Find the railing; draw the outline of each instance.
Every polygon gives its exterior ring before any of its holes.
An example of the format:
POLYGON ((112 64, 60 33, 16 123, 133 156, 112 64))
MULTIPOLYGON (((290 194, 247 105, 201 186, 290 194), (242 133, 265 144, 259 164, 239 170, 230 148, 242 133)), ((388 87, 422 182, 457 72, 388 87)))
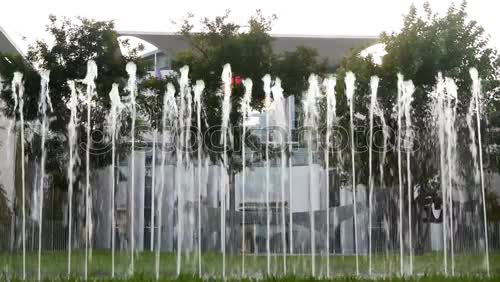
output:
MULTIPOLYGON (((46 220, 43 227, 42 238, 42 250, 67 250, 68 237, 67 228, 61 221, 52 221, 46 220)), ((21 232, 18 227, 13 233, 10 224, 2 223, 0 227, 0 254, 10 253, 12 246, 16 252, 21 250, 21 232), (12 241, 13 235, 16 239, 13 243, 12 241)), ((459 249, 463 251, 480 249, 477 240, 482 238, 475 238, 476 242, 472 240, 472 231, 460 231, 455 234, 455 242, 463 242, 455 246, 457 250, 459 249)), ((26 251, 35 253, 38 249, 38 223, 31 221, 27 224, 26 235, 26 251)), ((391 239, 387 238, 381 226, 374 226, 372 230, 373 248, 373 253, 383 252, 391 239)), ((489 241, 490 252, 496 252, 500 251, 500 222, 489 223, 489 241)), ((305 229, 309 224, 307 220, 309 214, 306 213, 302 214, 294 214, 294 229, 303 226, 305 229)), ((77 249, 84 248, 81 232, 74 229, 72 248, 77 249)), ((320 234, 324 231, 321 223, 325 216, 319 212, 316 216, 317 229, 320 234)), ((227 229, 239 234, 241 229, 241 223, 236 221, 234 226, 228 226, 227 229)), ((247 224, 251 223, 252 216, 262 217, 262 214, 248 212, 247 224)), ((333 229, 330 235, 332 236, 331 240, 338 241, 338 233, 333 229)), ((341 242, 331 242, 330 247, 332 248, 341 242)), ((239 212, 235 212, 232 216, 236 217, 240 216, 239 212)), ((251 224, 262 224, 262 220, 251 224)), ((273 221, 273 224, 281 224, 273 221)), ((215 229, 219 229, 218 225, 215 229)), ((273 220, 276 217, 272 216, 273 220)), ((338 252, 338 249, 333 252, 338 252)), ((287 225, 287 232, 289 231, 287 225)))

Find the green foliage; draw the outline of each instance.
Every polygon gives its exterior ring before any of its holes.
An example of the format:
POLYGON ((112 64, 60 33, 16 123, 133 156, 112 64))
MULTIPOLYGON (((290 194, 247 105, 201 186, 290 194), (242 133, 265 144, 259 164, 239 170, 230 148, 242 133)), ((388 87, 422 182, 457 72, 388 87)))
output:
MULTIPOLYGON (((375 64, 370 56, 361 57, 358 49, 344 59, 337 73, 337 95, 340 105, 338 111, 341 116, 348 116, 348 110, 345 98, 345 86, 343 82, 346 71, 353 71, 356 75, 355 110, 367 116, 370 103, 370 76, 377 75, 380 79, 377 98, 384 110, 386 120, 393 130, 390 143, 396 145, 397 124, 394 115, 397 93, 397 73, 403 74, 405 80, 412 80, 415 86, 411 113, 415 140, 411 160, 412 184, 421 188, 419 198, 415 200, 413 213, 416 225, 421 223, 420 213, 430 204, 429 200, 439 206, 441 194, 435 192, 439 187, 439 151, 430 118, 431 114, 429 107, 430 93, 435 85, 438 72, 455 80, 458 87, 457 115, 458 147, 459 174, 464 176, 465 186, 473 190, 477 188, 471 176, 472 164, 469 149, 468 133, 464 118, 470 102, 472 80, 469 73, 469 68, 476 67, 483 82, 482 87, 485 98, 487 114, 499 110, 497 102, 488 98, 500 91, 499 71, 500 67, 500 58, 497 52, 489 43, 489 39, 484 30, 477 22, 469 19, 466 12, 467 6, 465 2, 459 6, 451 5, 445 15, 441 16, 432 12, 428 3, 423 6, 425 12, 422 16, 417 13, 417 9, 413 6, 403 20, 403 27, 399 33, 382 33, 380 41, 384 46, 387 53, 382 60, 382 65, 375 64)), ((396 150, 392 150, 387 157, 385 183, 379 184, 383 187, 398 187, 398 175, 394 170, 397 166, 396 150)), ((359 171, 358 178, 360 182, 368 183, 368 152, 357 154, 356 167, 359 171)), ((367 131, 357 133, 357 140, 366 145, 367 131)), ((368 120, 356 120, 357 126, 368 128, 368 120)), ((380 154, 374 154, 374 164, 378 164, 380 154)), ((348 118, 342 121, 345 128, 349 128, 348 118)), ((374 174, 378 175, 378 169, 374 169, 374 174)))
MULTIPOLYGON (((273 39, 269 34, 276 16, 265 17, 259 9, 248 21, 248 25, 243 27, 229 20, 229 10, 223 15, 213 19, 205 18, 201 19, 201 31, 194 31, 193 15, 189 15, 180 25, 180 32, 189 43, 191 48, 178 54, 172 63, 175 70, 187 64, 190 68, 190 77, 193 82, 201 78, 205 83, 206 87, 202 98, 204 106, 207 110, 205 114, 208 128, 212 128, 221 124, 221 98, 218 94, 221 87, 221 75, 223 66, 227 63, 231 64, 233 77, 246 78, 252 78, 253 84, 251 107, 262 109, 264 96, 262 77, 268 73, 282 79, 285 95, 296 95, 300 97, 302 93, 307 87, 307 78, 311 72, 323 74, 327 68, 326 61, 320 61, 316 50, 304 47, 298 47, 295 51, 278 54, 273 52, 272 43, 273 39)), ((238 106, 245 90, 243 85, 235 83, 232 90, 231 102, 233 106, 230 115, 230 122, 233 126, 241 123, 242 119, 238 106)), ((235 147, 239 149, 239 132, 234 132, 235 147)), ((205 130, 203 124, 201 130, 205 130)))
POLYGON ((11 212, 8 207, 9 203, 5 190, 3 186, 4 185, 0 185, 0 224, 5 224, 9 222, 10 218, 10 212, 11 212))
MULTIPOLYGON (((180 32, 190 44, 191 48, 178 54, 173 63, 173 67, 177 69, 184 65, 190 66, 190 76, 193 81, 201 79, 205 82, 205 90, 202 97, 204 106, 207 110, 205 114, 208 127, 212 129, 221 124, 222 114, 222 103, 220 94, 222 68, 226 63, 230 63, 233 77, 252 78, 254 83, 253 90, 253 106, 260 108, 264 95, 262 77, 271 71, 274 55, 272 51, 272 37, 268 34, 275 16, 266 19, 258 10, 256 15, 250 18, 248 23, 249 27, 247 31, 242 31, 242 27, 228 20, 230 11, 226 11, 224 15, 213 19, 203 18, 201 22, 201 32, 193 32, 192 14, 185 19, 180 28, 180 32)), ((242 85, 233 85, 233 92, 231 98, 232 105, 239 105, 244 92, 242 85)), ((242 120, 237 106, 232 106, 229 123, 235 125, 242 120)), ((218 144, 220 140, 211 140, 218 144)), ((207 143, 206 146, 210 146, 214 143, 207 143)))
POLYGON ((8 116, 19 118, 18 113, 13 111, 13 104, 12 93, 10 88, 10 83, 12 80, 14 72, 19 72, 23 73, 23 77, 25 92, 26 94, 24 98, 25 102, 24 107, 25 120, 31 120, 36 118, 38 109, 38 97, 40 90, 40 77, 31 64, 24 58, 20 55, 16 54, 6 54, 0 53, 0 75, 3 79, 2 89, 0 89, 1 98, 7 102, 7 106, 2 109, 4 114, 8 116))
MULTIPOLYGON (((256 105, 264 98, 262 78, 265 74, 270 72, 273 60, 273 55, 271 43, 272 39, 268 33, 271 28, 272 21, 276 17, 266 18, 259 12, 249 20, 249 31, 241 31, 241 26, 229 21, 229 10, 223 16, 219 16, 212 20, 207 18, 201 19, 202 28, 200 32, 193 32, 192 16, 188 17, 180 27, 180 32, 190 44, 191 48, 180 53, 174 60, 173 65, 176 69, 186 65, 190 66, 190 76, 192 80, 203 79, 206 86, 207 107, 211 108, 219 100, 213 98, 220 87, 222 68, 226 63, 230 63, 233 75, 252 79, 254 83, 254 100, 256 105)), ((233 102, 238 101, 244 91, 234 91, 233 96, 233 102)))
MULTIPOLYGON (((458 107, 458 113, 459 119, 463 115, 469 104, 472 82, 470 78, 469 69, 473 67, 477 68, 483 81, 483 91, 487 96, 500 90, 499 72, 500 68, 500 59, 496 50, 490 47, 489 40, 482 27, 475 21, 469 20, 466 10, 467 6, 465 2, 459 6, 451 5, 445 15, 440 16, 432 12, 428 3, 424 5, 425 15, 417 15, 417 10, 413 5, 404 19, 404 25, 400 32, 390 34, 383 33, 380 40, 383 44, 387 53, 383 58, 381 65, 375 64, 371 57, 361 57, 358 49, 344 60, 336 75, 340 83, 337 84, 337 93, 340 100, 345 99, 343 80, 347 71, 353 71, 356 75, 356 110, 366 114, 369 106, 369 91, 370 76, 375 75, 381 77, 378 92, 379 101, 387 114, 386 118, 394 129, 396 120, 390 118, 390 114, 396 102, 397 74, 401 72, 406 80, 412 80, 416 88, 414 95, 412 118, 415 127, 418 144, 420 148, 432 148, 435 143, 431 142, 428 123, 429 111, 427 107, 430 99, 429 94, 435 85, 438 72, 454 79, 458 87, 459 102, 458 107)), ((428 181, 432 173, 436 168, 431 164, 427 166, 414 165, 413 178, 422 181, 428 181)), ((432 159, 427 150, 419 150, 414 153, 417 165, 420 161, 432 159)), ((498 106, 494 104, 492 100, 488 100, 490 112, 496 110, 498 106)), ((348 109, 342 100, 340 114, 345 114, 348 109)), ((361 156, 360 165, 366 168, 366 156, 361 156)))
POLYGON ((140 82, 140 88, 146 90, 146 95, 141 95, 137 97, 137 102, 139 106, 142 113, 147 117, 151 127, 156 129, 161 130, 161 125, 163 105, 163 97, 167 91, 167 87, 168 83, 172 83, 179 90, 178 80, 174 77, 159 78, 153 77, 149 77, 140 82))
MULTIPOLYGON (((429 98, 428 94, 435 84, 438 71, 444 75, 453 78, 459 88, 459 99, 461 103, 461 110, 468 106, 471 86, 469 70, 472 67, 478 68, 480 77, 484 80, 483 91, 487 93, 498 92, 500 85, 498 77, 500 69, 500 58, 496 50, 490 46, 489 39, 484 30, 476 21, 469 20, 466 10, 467 6, 465 2, 458 7, 452 5, 444 16, 439 16, 432 12, 428 3, 424 5, 425 15, 418 15, 416 7, 412 6, 409 12, 404 18, 404 25, 400 32, 391 34, 382 33, 380 42, 384 44, 387 53, 383 58, 382 65, 377 65, 369 58, 361 58, 357 50, 344 60, 338 72, 339 78, 343 78, 345 71, 354 71, 357 76, 357 87, 361 90, 368 89, 370 75, 378 75, 381 79, 381 84, 379 88, 379 95, 387 107, 394 104, 396 91, 397 73, 402 73, 407 80, 412 80, 416 87, 415 101, 413 105, 417 118, 422 117, 426 111, 420 111, 425 105, 429 98)), ((338 84, 338 92, 341 97, 344 93, 343 84, 338 84)), ((369 91, 357 91, 358 95, 369 95, 369 91)))
MULTIPOLYGON (((319 273, 316 277, 310 277, 310 257, 302 255, 288 255, 287 260, 288 274, 283 275, 281 268, 276 268, 270 276, 265 272, 266 266, 266 255, 246 255, 245 265, 246 277, 240 277, 242 258, 240 254, 231 254, 226 261, 226 281, 355 281, 419 281, 426 282, 449 281, 498 281, 500 274, 500 256, 498 252, 490 251, 491 278, 485 276, 484 254, 455 253, 456 272, 454 276, 443 277, 443 252, 433 252, 414 256, 414 267, 415 275, 400 277, 398 268, 390 267, 399 264, 399 255, 392 253, 387 254, 381 253, 373 254, 373 272, 379 276, 368 276, 368 262, 366 256, 360 256, 360 276, 353 276, 356 270, 355 255, 331 255, 330 259, 332 267, 331 278, 322 277, 319 273)), ((110 251, 95 249, 89 262, 88 275, 89 281, 223 281, 222 276, 222 254, 218 252, 203 252, 202 257, 202 277, 197 275, 198 260, 183 260, 180 274, 177 273, 176 264, 177 256, 176 252, 160 252, 160 278, 155 280, 155 252, 144 251, 136 253, 135 273, 131 274, 129 266, 130 256, 128 252, 116 252, 115 257, 115 279, 110 278, 112 258, 110 251)), ((42 251, 42 281, 68 281, 67 272, 67 252, 63 250, 42 251)), ((18 281, 11 276, 20 274, 23 257, 18 253, 6 253, 0 256, 0 263, 8 269, 14 272, 4 272, 8 281, 18 281)), ((74 249, 72 253, 72 271, 70 281, 83 281, 85 253, 83 249, 74 249)), ((28 251, 26 259, 27 265, 28 280, 33 279, 36 275, 38 253, 28 251)), ((325 267, 325 255, 317 255, 318 266, 325 267)), ((283 257, 277 256, 278 262, 283 257)))
MULTIPOLYGON (((118 83, 122 92, 128 77, 125 68, 127 62, 132 61, 138 63, 138 77, 142 77, 144 73, 138 54, 142 46, 132 48, 128 41, 122 41, 123 47, 129 51, 126 55, 122 55, 117 33, 113 21, 100 21, 84 18, 71 19, 67 18, 61 18, 51 15, 46 30, 52 37, 53 41, 37 41, 30 46, 26 59, 21 57, 7 54, 0 54, 0 74, 6 82, 11 80, 14 72, 18 71, 24 73, 25 97, 24 115, 27 122, 26 127, 37 127, 36 123, 32 122, 41 116, 38 110, 38 100, 40 92, 40 77, 36 69, 46 69, 50 71, 50 79, 49 88, 54 111, 49 113, 51 135, 46 144, 47 148, 47 171, 55 177, 54 181, 60 189, 65 189, 67 138, 67 127, 70 111, 65 107, 70 95, 70 90, 67 84, 68 80, 80 80, 85 77, 87 70, 87 61, 93 59, 98 67, 98 76, 96 80, 96 91, 95 104, 92 109, 92 118, 91 123, 94 131, 105 132, 105 121, 109 106, 109 99, 108 94, 113 83, 118 83)), ((82 103, 79 112, 80 126, 77 144, 86 144, 86 106, 82 103)), ((31 154, 31 158, 35 159, 40 156, 40 137, 36 128, 32 128, 35 134, 32 142, 28 144, 27 152, 31 154)), ((8 106, 3 110, 7 116, 14 116, 13 105, 10 88, 5 86, 1 91, 2 97, 8 106)), ((91 154, 91 167, 102 167, 110 162, 108 154, 91 154)), ((129 129, 124 126, 124 130, 129 129)))
MULTIPOLYGON (((429 276, 419 277, 421 278, 414 277, 410 278, 406 277, 391 277, 371 279, 371 278, 344 277, 326 278, 307 278, 294 276, 280 277, 250 278, 235 279, 229 278, 225 279, 205 278, 201 278, 196 276, 182 275, 177 278, 155 280, 151 278, 144 277, 143 275, 134 275, 133 277, 122 279, 104 279, 88 280, 91 281, 133 281, 144 282, 148 281, 173 282, 198 282, 207 281, 211 282, 222 281, 237 282, 235 281, 254 282, 260 281, 275 282, 314 282, 318 281, 345 282, 489 282, 498 281, 498 277, 468 276, 461 277, 429 276)), ((73 278, 67 279, 62 277, 51 281, 85 281, 82 279, 73 278)), ((10 281, 23 281, 17 278, 10 281)))
POLYGON ((495 223, 500 222, 500 204, 497 198, 499 198, 498 197, 495 192, 491 191, 487 192, 485 196, 486 204, 486 208, 487 220, 492 223, 495 223))
POLYGON ((274 62, 273 69, 273 73, 280 77, 282 81, 282 85, 288 95, 295 95, 299 100, 303 93, 307 88, 309 75, 313 73, 318 74, 325 74, 329 69, 327 60, 322 61, 318 61, 319 57, 317 50, 308 47, 298 46, 294 52, 283 52, 282 54, 278 54, 274 62))

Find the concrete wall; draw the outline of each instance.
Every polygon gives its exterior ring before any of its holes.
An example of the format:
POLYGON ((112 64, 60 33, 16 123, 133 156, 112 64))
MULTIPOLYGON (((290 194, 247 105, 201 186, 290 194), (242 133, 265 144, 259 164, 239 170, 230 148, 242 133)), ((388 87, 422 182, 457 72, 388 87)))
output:
POLYGON ((95 196, 93 208, 94 208, 93 213, 97 215, 94 225, 95 235, 95 243, 97 248, 111 248, 111 238, 112 226, 111 217, 112 209, 110 205, 112 193, 111 188, 111 177, 113 174, 113 170, 111 166, 106 167, 93 172, 91 187, 94 187, 93 191, 95 196))
MULTIPOLYGON (((312 197, 312 206, 314 211, 326 208, 326 201, 324 201, 325 189, 325 173, 323 168, 317 164, 313 164, 312 169, 312 181, 313 185, 310 191, 309 178, 309 166, 292 166, 292 191, 290 207, 293 212, 306 212, 310 211, 311 195, 312 197)), ((266 203, 266 166, 259 166, 246 169, 245 202, 262 203, 266 203)), ((282 170, 280 165, 270 167, 270 184, 269 197, 271 202, 282 202, 281 190, 282 170)), ((235 175, 236 203, 236 207, 239 207, 242 203, 243 192, 242 173, 240 172, 235 175)), ((290 203, 289 168, 285 167, 285 201, 290 203)))

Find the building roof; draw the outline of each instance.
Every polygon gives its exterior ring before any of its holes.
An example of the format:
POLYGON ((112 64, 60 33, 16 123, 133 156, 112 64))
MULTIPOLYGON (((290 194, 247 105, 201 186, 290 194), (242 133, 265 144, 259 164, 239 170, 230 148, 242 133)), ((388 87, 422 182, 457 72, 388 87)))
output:
MULTIPOLYGON (((286 51, 293 51, 299 46, 311 47, 317 50, 321 58, 327 58, 330 65, 336 65, 340 63, 343 57, 347 55, 350 49, 360 47, 365 47, 374 44, 378 41, 378 37, 372 36, 328 36, 306 35, 271 35, 275 39, 272 43, 275 52, 280 53, 286 51)), ((178 52, 189 48, 189 44, 179 33, 153 32, 122 31, 118 33, 123 36, 132 36, 148 42, 165 52, 174 55, 178 52)))
POLYGON ((0 52, 3 53, 14 53, 22 55, 23 53, 15 44, 12 40, 7 34, 4 29, 0 26, 0 52))

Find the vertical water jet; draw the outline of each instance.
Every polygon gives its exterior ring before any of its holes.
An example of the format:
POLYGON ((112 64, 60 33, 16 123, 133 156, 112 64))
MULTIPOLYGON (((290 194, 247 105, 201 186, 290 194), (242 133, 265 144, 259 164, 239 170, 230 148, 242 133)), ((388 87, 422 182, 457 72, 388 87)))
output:
POLYGON ((42 117, 41 130, 41 156, 40 171, 41 171, 39 191, 39 202, 38 206, 39 210, 39 216, 38 221, 39 225, 38 240, 38 280, 41 281, 41 260, 42 238, 43 214, 43 201, 45 181, 45 176, 46 151, 45 147, 47 135, 49 128, 47 113, 48 111, 52 112, 52 105, 49 94, 49 80, 50 72, 46 70, 40 70, 41 81, 41 85, 40 98, 38 106, 39 113, 41 113, 42 117))
POLYGON ((135 135, 136 113, 136 99, 137 93, 136 76, 137 68, 134 62, 129 62, 126 66, 126 70, 129 77, 127 84, 127 90, 129 91, 128 100, 128 105, 130 109, 131 113, 131 131, 130 136, 131 140, 130 169, 131 173, 130 180, 130 200, 129 204, 130 210, 130 261, 129 274, 132 275, 135 270, 135 256, 134 258, 135 250, 135 153, 134 155, 135 147, 135 135))
POLYGON ((88 278, 88 265, 89 247, 89 243, 91 231, 90 194, 90 157, 91 139, 90 135, 91 129, 91 116, 92 98, 96 95, 95 90, 96 89, 95 80, 97 77, 97 64, 92 60, 87 61, 87 72, 85 77, 82 82, 87 86, 86 93, 84 99, 87 106, 86 135, 86 146, 87 144, 86 153, 86 174, 85 203, 85 215, 86 221, 85 226, 85 258, 84 277, 86 281, 88 278))
POLYGON ((374 111, 378 108, 377 95, 377 91, 379 82, 379 78, 375 76, 372 76, 370 81, 371 95, 371 100, 369 114, 369 158, 368 162, 369 170, 369 176, 368 180, 369 186, 369 196, 368 200, 369 210, 369 220, 368 229, 369 245, 368 249, 369 253, 369 275, 373 274, 372 273, 372 218, 374 187, 374 181, 372 173, 372 169, 373 139, 373 129, 374 111))
POLYGON ((281 155, 280 159, 281 167, 281 181, 280 185, 281 191, 281 235, 283 258, 283 272, 286 276, 286 232, 285 199, 286 166, 286 154, 285 150, 287 129, 286 111, 285 104, 285 99, 283 94, 283 90, 281 86, 281 79, 276 78, 273 86, 271 89, 273 97, 272 113, 275 129, 276 139, 279 143, 280 151, 281 155))
POLYGON ((447 144, 446 158, 448 162, 447 168, 448 182, 448 193, 447 197, 449 204, 449 214, 450 236, 451 274, 455 276, 455 257, 454 250, 455 252, 454 235, 454 224, 453 220, 454 216, 453 206, 453 190, 456 184, 457 175, 456 174, 457 169, 456 165, 457 159, 457 134, 455 125, 457 98, 457 87, 454 81, 446 76, 445 80, 446 100, 446 108, 445 112, 446 116, 447 144))
POLYGON ((179 113, 178 120, 179 124, 180 136, 178 139, 178 145, 176 149, 176 160, 177 164, 175 181, 177 201, 177 274, 179 277, 181 270, 182 244, 183 238, 183 223, 182 221, 184 213, 183 214, 184 205, 183 196, 181 192, 181 172, 185 171, 183 164, 183 150, 186 150, 186 157, 187 155, 187 146, 186 142, 188 134, 187 124, 184 119, 187 119, 186 100, 190 90, 188 85, 189 81, 188 75, 189 71, 189 66, 185 66, 180 69, 179 87, 180 85, 179 98, 179 113))
MULTIPOLYGON (((22 262, 23 280, 27 279, 26 278, 26 218, 25 195, 25 149, 24 140, 25 136, 24 131, 24 110, 23 112, 24 104, 24 93, 23 74, 19 72, 15 72, 13 75, 11 90, 12 88, 12 97, 14 101, 14 105, 13 110, 15 112, 17 108, 19 114, 20 120, 20 128, 21 150, 21 197, 22 205, 21 203, 22 215, 22 256, 23 264, 22 262)), ((11 126, 9 126, 8 132, 11 133, 11 126)), ((15 116, 13 122, 15 124, 15 116)))
POLYGON ((327 273, 326 272, 327 277, 330 277, 330 208, 330 162, 329 164, 330 155, 332 132, 332 127, 334 123, 337 119, 336 114, 336 95, 335 91, 336 83, 336 76, 328 76, 323 83, 326 90, 326 109, 327 107, 326 116, 326 126, 325 149, 325 171, 326 203, 326 237, 327 273))
POLYGON ((480 118, 481 112, 481 86, 479 77, 477 69, 471 67, 470 71, 470 75, 472 79, 472 100, 474 101, 476 113, 476 123, 478 140, 479 154, 479 173, 480 177, 481 189, 483 212, 483 219, 485 242, 485 246, 486 268, 488 276, 490 275, 489 247, 486 206, 483 165, 482 147, 481 126, 480 118))
POLYGON ((172 83, 167 83, 167 92, 163 95, 162 118, 162 125, 161 148, 161 156, 160 171, 161 169, 158 200, 157 210, 158 230, 156 233, 156 247, 155 264, 156 280, 159 280, 160 270, 160 255, 161 247, 162 225, 162 216, 163 196, 165 181, 165 165, 167 150, 166 146, 167 138, 167 134, 174 135, 176 134, 177 130, 175 130, 177 114, 177 106, 175 100, 175 89, 172 83), (175 127, 172 130, 171 126, 175 127))
POLYGON ((201 259, 202 261, 201 254, 201 180, 202 158, 202 147, 201 124, 201 111, 202 109, 201 96, 205 87, 203 80, 198 80, 194 89, 194 102, 196 107, 197 127, 197 142, 198 146, 197 151, 198 173, 197 177, 198 183, 197 187, 198 189, 197 199, 198 209, 197 223, 198 227, 197 233, 198 243, 197 241, 198 249, 198 274, 200 278, 202 276, 201 259))
POLYGON ((356 183, 355 156, 355 151, 354 128, 354 103, 355 81, 356 79, 354 73, 350 72, 347 72, 345 77, 346 93, 350 116, 350 127, 351 149, 352 180, 353 202, 353 207, 354 229, 354 247, 355 251, 356 271, 356 275, 359 276, 359 269, 358 246, 358 241, 357 212, 357 206, 356 183))
MULTIPOLYGON (((292 177, 293 163, 292 159, 293 155, 293 143, 292 128, 292 124, 290 124, 288 128, 288 173, 289 195, 289 251, 289 255, 292 256, 294 252, 293 251, 293 211, 292 200, 293 184, 292 177)), ((293 122, 292 118, 292 114, 293 106, 290 99, 288 101, 288 119, 290 123, 293 122)))
POLYGON ((108 116, 108 121, 110 124, 110 131, 112 147, 111 164, 112 172, 110 176, 111 180, 110 198, 111 214, 111 252, 112 266, 111 273, 112 279, 115 275, 115 231, 116 227, 115 210, 116 171, 116 143, 117 135, 119 132, 120 124, 118 119, 124 106, 119 95, 118 84, 114 83, 110 92, 109 95, 111 106, 110 112, 108 116))
POLYGON ((266 173, 265 179, 266 207, 266 252, 267 270, 267 274, 271 276, 270 259, 270 222, 271 218, 270 209, 270 165, 269 154, 270 130, 269 126, 270 126, 269 120, 271 101, 271 76, 267 73, 262 79, 264 83, 265 101, 264 100, 266 112, 265 121, 266 119, 265 130, 266 137, 265 146, 265 151, 266 173))
POLYGON ((67 171, 68 185, 68 255, 68 261, 67 271, 68 279, 71 275, 72 241, 72 235, 73 205, 72 206, 73 198, 73 186, 76 166, 79 162, 78 150, 77 143, 77 134, 76 130, 78 121, 77 113, 78 101, 78 95, 75 84, 75 81, 68 81, 67 83, 69 87, 71 92, 69 100, 66 106, 70 111, 70 120, 68 124, 68 137, 69 159, 67 171))
POLYGON ((408 216, 409 222, 408 226, 409 230, 408 232, 409 252, 409 274, 412 275, 413 273, 413 253, 412 230, 412 208, 413 192, 411 179, 411 165, 410 161, 412 146, 413 133, 411 128, 412 124, 411 119, 411 103, 413 100, 412 96, 415 90, 415 88, 412 81, 405 81, 403 86, 404 86, 402 98, 402 104, 405 121, 405 138, 404 140, 405 144, 406 156, 407 178, 408 216))
POLYGON ((242 268, 241 272, 242 278, 245 274, 245 255, 246 251, 245 246, 246 240, 245 235, 246 237, 246 217, 246 205, 245 207, 246 199, 246 136, 246 124, 245 122, 248 117, 248 114, 251 108, 250 107, 251 98, 253 83, 251 79, 248 78, 243 81, 245 92, 243 98, 241 102, 242 122, 242 138, 241 142, 242 150, 242 210, 242 268))
POLYGON ((223 70, 221 77, 223 84, 222 116, 221 135, 223 148, 222 163, 221 198, 221 240, 222 262, 222 275, 224 280, 226 276, 226 252, 225 247, 226 241, 225 237, 226 229, 226 195, 227 183, 226 174, 229 168, 227 156, 227 140, 229 121, 231 109, 231 88, 232 74, 230 64, 225 64, 223 70))
POLYGON ((311 264, 311 275, 315 277, 315 265, 316 267, 315 258, 316 254, 315 253, 316 246, 315 237, 315 222, 313 192, 314 186, 313 175, 314 171, 313 166, 314 162, 313 155, 313 147, 315 144, 315 139, 313 135, 315 134, 319 116, 317 103, 320 96, 320 91, 318 79, 315 74, 311 74, 308 80, 309 84, 309 88, 303 101, 304 119, 304 127, 306 128, 305 137, 308 150, 308 171, 309 201, 310 232, 311 264))
POLYGON ((157 135, 157 131, 156 127, 153 131, 152 150, 151 174, 151 212, 152 210, 150 217, 150 252, 154 252, 154 231, 155 219, 154 215, 155 207, 155 199, 156 189, 155 185, 156 163, 156 145, 157 135))

